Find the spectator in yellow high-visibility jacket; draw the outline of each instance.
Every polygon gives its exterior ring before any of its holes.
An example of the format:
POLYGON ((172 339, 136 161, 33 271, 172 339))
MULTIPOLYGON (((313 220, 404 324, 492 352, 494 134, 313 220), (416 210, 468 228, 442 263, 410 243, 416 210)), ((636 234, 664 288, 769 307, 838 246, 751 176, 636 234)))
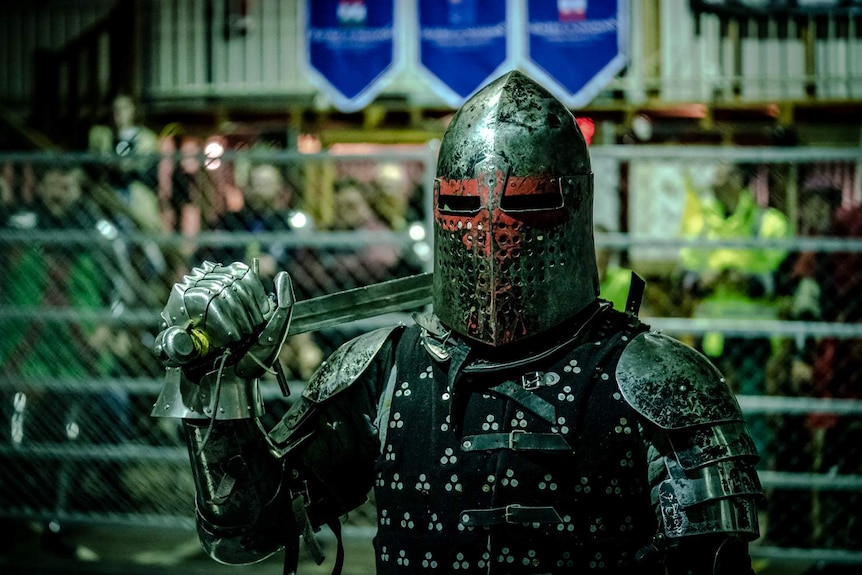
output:
MULTIPOLYGON (((777 317, 777 304, 774 297, 774 274, 787 252, 773 247, 750 247, 697 245, 681 249, 680 255, 685 287, 694 300, 693 316, 700 318, 733 319, 772 319, 777 317)), ((700 196, 693 188, 688 190, 682 225, 682 233, 685 238, 699 240, 772 239, 788 237, 792 232, 787 217, 776 208, 759 206, 748 184, 752 172, 742 165, 722 163, 716 167, 709 192, 700 196)), ((708 332, 695 344, 701 351, 712 358, 725 375, 731 388, 737 393, 757 395, 765 393, 765 367, 772 350, 770 338, 743 335, 726 337, 717 332, 708 332)), ((766 426, 751 420, 752 433, 759 442, 766 442, 766 426)))
MULTIPOLYGON (((711 193, 699 194, 689 186, 687 192, 682 224, 683 237, 713 240, 759 238, 781 238, 789 236, 791 231, 786 215, 774 208, 759 206, 746 181, 750 172, 740 165, 723 163, 716 167, 712 182, 711 193)), ((786 256, 786 251, 778 249, 751 249, 735 247, 684 248, 680 254, 685 269, 698 275, 701 283, 710 280, 714 283, 720 275, 764 276, 761 281, 773 273, 786 256)))
MULTIPOLYGON (((772 297, 774 289, 773 274, 786 256, 786 250, 771 248, 724 246, 694 246, 681 249, 680 258, 685 273, 685 285, 697 299, 695 314, 700 317, 734 318, 774 318, 775 312, 772 297)), ((769 239, 788 237, 791 233, 787 217, 777 209, 759 206, 746 183, 748 172, 742 166, 731 164, 719 164, 716 168, 710 195, 698 195, 694 189, 688 189, 682 225, 682 235, 687 238, 701 240, 769 239)), ((713 357, 719 357, 723 354, 725 345, 721 338, 708 335, 704 342, 704 352, 713 357)))

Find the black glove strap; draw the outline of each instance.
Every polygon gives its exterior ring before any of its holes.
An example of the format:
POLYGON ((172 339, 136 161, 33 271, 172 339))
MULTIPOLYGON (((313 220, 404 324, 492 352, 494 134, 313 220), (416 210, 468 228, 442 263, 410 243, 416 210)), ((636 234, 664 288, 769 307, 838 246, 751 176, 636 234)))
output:
POLYGON ((305 542, 307 550, 317 565, 319 565, 324 561, 325 556, 316 536, 306 511, 306 499, 303 493, 293 497, 292 503, 292 507, 294 519, 301 531, 303 541, 305 542))

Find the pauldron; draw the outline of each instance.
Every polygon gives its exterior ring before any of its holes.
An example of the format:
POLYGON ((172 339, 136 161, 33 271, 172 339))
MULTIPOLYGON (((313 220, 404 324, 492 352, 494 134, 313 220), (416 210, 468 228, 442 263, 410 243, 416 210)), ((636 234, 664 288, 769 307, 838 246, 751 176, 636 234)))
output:
POLYGON ((635 410, 666 433, 672 452, 665 456, 666 476, 653 490, 652 499, 659 505, 666 537, 674 538, 713 533, 734 534, 746 539, 756 539, 759 535, 757 504, 762 495, 762 489, 754 466, 760 457, 745 425, 739 405, 719 371, 698 352, 674 339, 655 332, 644 332, 633 339, 621 355, 616 374, 622 395, 635 410))
POLYGON ((391 326, 361 335, 342 345, 324 362, 319 366, 302 393, 303 401, 297 403, 269 433, 271 448, 276 456, 281 457, 293 449, 306 438, 299 430, 315 406, 340 393, 351 386, 369 366, 385 344, 393 335, 403 330, 403 326, 391 326))

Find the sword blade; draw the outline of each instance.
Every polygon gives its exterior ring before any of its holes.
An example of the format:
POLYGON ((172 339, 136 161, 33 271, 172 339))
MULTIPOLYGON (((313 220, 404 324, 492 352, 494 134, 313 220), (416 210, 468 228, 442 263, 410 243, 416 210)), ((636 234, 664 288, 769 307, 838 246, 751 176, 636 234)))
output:
POLYGON ((349 322, 393 312, 415 308, 430 303, 432 296, 432 272, 420 274, 386 281, 344 291, 299 301, 294 304, 293 314, 287 336, 319 330, 349 322))

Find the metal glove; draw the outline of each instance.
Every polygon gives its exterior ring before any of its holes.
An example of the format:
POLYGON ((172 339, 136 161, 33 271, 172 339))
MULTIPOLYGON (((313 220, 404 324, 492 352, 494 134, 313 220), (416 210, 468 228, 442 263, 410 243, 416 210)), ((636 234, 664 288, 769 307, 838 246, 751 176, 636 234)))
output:
POLYGON ((217 367, 221 369, 232 368, 235 375, 244 378, 257 378, 266 373, 276 360, 287 335, 295 300, 290 277, 283 271, 275 276, 275 295, 267 295, 256 270, 240 262, 227 265, 204 262, 201 267, 195 268, 179 283, 175 284, 161 315, 163 322, 154 344, 154 352, 166 367, 182 367, 187 374, 205 373, 217 367))

